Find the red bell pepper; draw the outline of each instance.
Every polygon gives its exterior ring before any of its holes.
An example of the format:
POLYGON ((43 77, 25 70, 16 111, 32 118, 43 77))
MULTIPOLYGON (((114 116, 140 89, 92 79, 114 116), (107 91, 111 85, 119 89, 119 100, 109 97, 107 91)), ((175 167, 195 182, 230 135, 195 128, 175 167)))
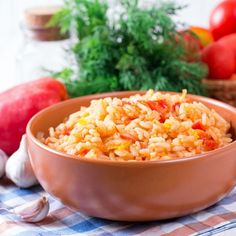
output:
POLYGON ((153 101, 149 100, 151 101, 147 101, 148 106, 153 110, 157 111, 158 112, 165 112, 167 110, 168 106, 166 101, 165 100, 161 100, 153 101))
POLYGON ((166 117, 164 114, 160 114, 159 122, 162 123, 164 123, 167 118, 166 117))
POLYGON ((160 113, 160 116, 159 121, 162 123, 164 123, 166 119, 166 113, 168 110, 168 106, 167 102, 163 99, 162 100, 150 101, 152 100, 148 101, 147 102, 147 103, 150 108, 151 109, 156 111, 160 113))
POLYGON ((201 121, 199 121, 195 122, 192 126, 192 130, 193 129, 205 130, 206 128, 202 123, 201 121))
POLYGON ((200 131, 199 129, 199 136, 201 140, 202 138, 203 142, 203 146, 206 151, 208 151, 216 149, 218 147, 218 143, 211 137, 211 135, 204 131, 200 131))
POLYGON ((179 108, 181 104, 180 102, 176 102, 172 107, 172 110, 175 111, 177 107, 179 108))
POLYGON ((25 132, 26 126, 31 117, 41 110, 51 105, 59 102, 67 98, 67 94, 66 89, 62 83, 52 78, 43 78, 37 80, 22 84, 12 88, 0 94, 0 149, 4 150, 9 156, 18 149, 20 141, 22 136, 25 132))
POLYGON ((213 150, 217 148, 218 146, 218 144, 215 140, 211 139, 204 139, 203 142, 204 149, 207 151, 213 150))

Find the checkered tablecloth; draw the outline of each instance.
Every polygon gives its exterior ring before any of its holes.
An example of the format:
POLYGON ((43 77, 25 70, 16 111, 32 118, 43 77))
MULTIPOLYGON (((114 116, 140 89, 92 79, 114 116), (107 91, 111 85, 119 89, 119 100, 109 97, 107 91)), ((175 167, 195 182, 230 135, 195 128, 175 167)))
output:
POLYGON ((144 223, 138 223, 118 222, 89 217, 69 209, 43 191, 43 189, 39 186, 28 189, 20 189, 16 187, 7 180, 3 178, 0 182, 0 236, 11 236, 15 235, 20 236, 49 236, 72 235, 101 235, 106 236, 115 235, 119 236, 140 235, 163 235, 167 236, 204 235, 204 236, 209 235, 226 230, 230 228, 236 227, 236 188, 224 199, 217 204, 205 210, 195 214, 169 221, 159 221, 144 223), (47 218, 42 222, 34 224, 19 222, 14 215, 7 212, 3 209, 9 209, 37 198, 43 195, 48 196, 50 204, 50 212, 47 218))

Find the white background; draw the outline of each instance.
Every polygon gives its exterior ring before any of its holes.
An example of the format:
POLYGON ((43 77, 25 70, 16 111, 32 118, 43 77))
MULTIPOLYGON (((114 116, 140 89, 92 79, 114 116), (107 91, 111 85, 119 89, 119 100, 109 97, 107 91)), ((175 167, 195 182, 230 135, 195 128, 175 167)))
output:
MULTIPOLYGON (((62 4, 62 0, 0 0, 0 91, 12 86, 16 83, 15 63, 15 59, 16 53, 20 43, 21 37, 21 33, 19 29, 19 22, 22 17, 22 14, 25 8, 44 4, 62 4)), ((214 7, 220 0, 177 0, 178 2, 183 3, 188 5, 188 7, 180 12, 179 17, 182 21, 188 23, 186 24, 208 27, 208 21, 209 15, 211 11, 214 7)), ((114 2, 116 0, 109 0, 114 2)))

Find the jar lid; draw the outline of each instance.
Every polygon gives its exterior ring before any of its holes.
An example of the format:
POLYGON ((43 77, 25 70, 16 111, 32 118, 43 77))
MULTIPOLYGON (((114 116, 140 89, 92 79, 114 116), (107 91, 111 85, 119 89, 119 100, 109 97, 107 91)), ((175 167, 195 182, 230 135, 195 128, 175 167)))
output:
POLYGON ((25 21, 25 27, 29 30, 31 31, 31 35, 34 39, 42 41, 48 41, 61 40, 67 38, 68 38, 68 34, 61 35, 59 27, 48 27, 48 24, 54 14, 58 12, 61 8, 61 6, 56 5, 54 6, 39 6, 26 9, 24 13, 25 21))

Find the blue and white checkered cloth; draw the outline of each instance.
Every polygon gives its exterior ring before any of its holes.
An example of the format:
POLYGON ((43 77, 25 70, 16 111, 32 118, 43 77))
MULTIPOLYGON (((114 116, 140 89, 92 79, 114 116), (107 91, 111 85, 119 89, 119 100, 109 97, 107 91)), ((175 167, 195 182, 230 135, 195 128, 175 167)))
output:
POLYGON ((16 187, 7 180, 3 178, 0 182, 0 235, 3 236, 50 236, 73 235, 99 235, 108 236, 115 235, 119 236, 140 235, 156 235, 176 236, 195 235, 201 235, 205 236, 220 232, 231 228, 236 227, 236 187, 227 197, 217 204, 205 210, 195 214, 168 221, 156 221, 144 223, 140 223, 118 222, 95 218, 84 215, 78 212, 72 211, 50 196, 39 186, 28 189, 20 189, 16 187), (48 216, 40 223, 33 224, 21 222, 12 214, 4 210, 12 208, 38 198, 43 195, 49 197, 50 207, 50 211, 48 216))

